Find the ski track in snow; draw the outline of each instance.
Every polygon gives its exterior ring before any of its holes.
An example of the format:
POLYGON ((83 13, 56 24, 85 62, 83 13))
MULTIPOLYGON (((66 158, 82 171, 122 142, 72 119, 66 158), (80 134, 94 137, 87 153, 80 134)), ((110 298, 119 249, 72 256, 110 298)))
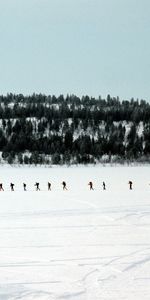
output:
POLYGON ((0 179, 6 186, 5 192, 0 192, 0 300, 75 300, 136 300, 150 300, 150 289, 149 284, 150 276, 150 191, 148 186, 149 180, 149 167, 115 167, 98 168, 94 167, 66 168, 45 168, 11 168, 7 167, 1 172, 4 177, 0 179), (23 192, 19 186, 21 178, 28 178, 28 185, 32 183, 32 188, 36 178, 44 185, 48 180, 49 176, 54 179, 54 186, 64 179, 69 181, 69 190, 65 192, 58 188, 49 193, 43 186, 43 191, 39 192, 31 191, 23 192), (10 193, 7 184, 8 179, 14 178, 16 189, 15 193, 10 193), (100 190, 100 177, 101 182, 105 179, 110 185, 106 191, 100 190), (87 184, 92 177, 97 188, 93 191, 89 191, 87 184), (135 188, 131 191, 127 190, 129 178, 133 180, 135 188), (79 186, 75 187, 78 179, 79 186), (118 189, 118 180, 120 184, 118 189))

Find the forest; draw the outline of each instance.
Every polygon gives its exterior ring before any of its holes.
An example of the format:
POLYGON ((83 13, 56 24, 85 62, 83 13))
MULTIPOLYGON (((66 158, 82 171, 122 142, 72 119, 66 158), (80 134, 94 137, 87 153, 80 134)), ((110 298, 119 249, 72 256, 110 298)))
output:
POLYGON ((74 95, 47 96, 42 94, 34 94, 30 96, 25 96, 21 94, 16 95, 10 93, 5 96, 1 94, 0 99, 0 163, 17 164, 47 164, 51 165, 56 164, 95 164, 100 162, 104 163, 145 162, 150 162, 150 104, 144 100, 124 100, 120 101, 118 97, 111 97, 109 94, 106 99, 84 96, 80 98, 74 95))

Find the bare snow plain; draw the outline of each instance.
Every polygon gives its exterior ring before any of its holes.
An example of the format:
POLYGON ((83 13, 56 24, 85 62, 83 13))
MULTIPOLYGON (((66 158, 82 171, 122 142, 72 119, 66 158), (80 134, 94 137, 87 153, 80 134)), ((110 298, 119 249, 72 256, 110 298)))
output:
POLYGON ((5 167, 0 167, 0 181, 4 186, 4 192, 0 192, 0 300, 112 300, 150 300, 150 294, 150 172, 149 166, 129 167, 105 167, 101 166, 89 167, 55 167, 51 168, 37 167, 5 167), (63 191, 61 183, 64 179, 67 183, 68 191, 63 191), (93 181, 95 191, 89 191, 88 181, 93 181), (41 190, 37 192, 34 185, 36 181, 40 183, 41 190), (15 192, 10 192, 10 182, 15 183, 15 192), (128 181, 133 180, 133 191, 129 190, 128 181), (52 182, 52 191, 47 190, 47 181, 52 182), (102 181, 106 181, 106 191, 102 191, 102 181), (27 191, 23 191, 23 182, 27 183, 27 191))

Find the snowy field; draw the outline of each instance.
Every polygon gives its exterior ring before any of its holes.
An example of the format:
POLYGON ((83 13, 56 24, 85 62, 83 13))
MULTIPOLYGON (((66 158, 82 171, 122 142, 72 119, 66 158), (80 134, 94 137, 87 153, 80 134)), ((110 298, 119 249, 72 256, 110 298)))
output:
POLYGON ((57 167, 51 168, 35 167, 0 167, 0 182, 3 182, 5 191, 0 193, 0 300, 121 300, 150 300, 150 294, 150 172, 149 166, 133 167, 97 167, 57 167), (63 191, 61 183, 64 179, 67 183, 68 191, 63 191), (40 182, 41 191, 36 192, 34 185, 36 181, 40 182), (91 179, 94 184, 94 191, 89 191, 88 183, 91 179), (128 181, 133 180, 133 191, 129 190, 128 181), (47 190, 47 181, 52 182, 52 191, 47 190), (10 191, 10 182, 15 183, 15 192, 10 191), (27 192, 23 191, 23 182, 27 182, 27 192), (102 185, 105 180, 107 190, 103 192, 102 185))

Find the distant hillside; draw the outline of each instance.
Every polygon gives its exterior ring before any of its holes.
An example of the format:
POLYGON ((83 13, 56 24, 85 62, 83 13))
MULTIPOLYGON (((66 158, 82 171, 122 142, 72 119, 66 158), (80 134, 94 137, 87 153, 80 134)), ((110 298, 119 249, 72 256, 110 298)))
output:
POLYGON ((28 96, 8 94, 7 96, 0 96, 0 141, 1 163, 6 162, 10 164, 16 163, 25 164, 68 164, 108 162, 113 162, 150 161, 150 104, 143 100, 140 101, 132 99, 129 101, 119 101, 119 98, 113 98, 109 94, 106 99, 97 99, 86 96, 80 98, 73 95, 65 97, 61 95, 58 97, 53 96, 37 95, 28 96))

